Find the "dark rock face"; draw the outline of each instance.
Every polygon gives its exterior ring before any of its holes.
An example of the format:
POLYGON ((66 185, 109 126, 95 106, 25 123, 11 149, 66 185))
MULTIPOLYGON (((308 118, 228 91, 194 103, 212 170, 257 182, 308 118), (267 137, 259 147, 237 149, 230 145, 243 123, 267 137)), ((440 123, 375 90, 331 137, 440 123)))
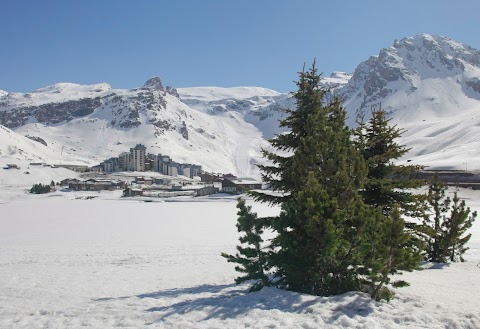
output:
POLYGON ((16 128, 23 125, 28 122, 29 119, 34 119, 40 123, 47 124, 57 124, 63 122, 72 120, 73 118, 87 115, 94 112, 93 111, 97 108, 102 105, 102 101, 100 97, 94 98, 85 98, 77 100, 72 100, 61 103, 50 103, 37 106, 30 106, 17 108, 13 108, 10 110, 0 109, 0 124, 12 129, 16 128))
POLYGON ((182 126, 180 128, 180 132, 183 138, 187 140, 189 140, 189 136, 187 126, 184 120, 182 123, 182 126))
POLYGON ((149 78, 151 79, 147 80, 142 88, 142 89, 159 90, 163 91, 164 89, 161 79, 157 76, 158 77, 149 78))
POLYGON ((480 79, 476 78, 471 79, 464 82, 468 85, 467 86, 469 87, 475 91, 475 92, 480 93, 480 79))
POLYGON ((42 144, 46 146, 48 146, 45 140, 39 137, 35 136, 26 135, 25 137, 26 137, 32 140, 42 144))
POLYGON ((179 99, 180 99, 180 97, 178 93, 177 89, 171 86, 167 86, 165 89, 166 93, 167 93, 179 99))

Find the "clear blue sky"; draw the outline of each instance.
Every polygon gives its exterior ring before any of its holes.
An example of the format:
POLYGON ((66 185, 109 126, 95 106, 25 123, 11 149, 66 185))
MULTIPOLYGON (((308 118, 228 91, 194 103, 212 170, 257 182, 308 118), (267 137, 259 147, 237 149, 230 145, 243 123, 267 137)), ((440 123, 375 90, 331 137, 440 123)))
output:
POLYGON ((305 62, 310 63, 316 57, 319 69, 327 75, 334 71, 353 72, 357 64, 375 54, 382 48, 392 45, 394 40, 422 33, 446 36, 480 49, 480 0, 424 0, 384 1, 258 0, 172 0, 166 1, 142 0, 80 0, 76 1, 64 0, 2 0, 0 8, 0 89, 12 92, 27 92, 56 82, 71 82, 85 84, 108 82, 115 88, 132 88, 141 86, 150 77, 159 75, 165 84, 177 87, 196 86, 262 86, 285 92, 295 89, 293 82, 305 62))

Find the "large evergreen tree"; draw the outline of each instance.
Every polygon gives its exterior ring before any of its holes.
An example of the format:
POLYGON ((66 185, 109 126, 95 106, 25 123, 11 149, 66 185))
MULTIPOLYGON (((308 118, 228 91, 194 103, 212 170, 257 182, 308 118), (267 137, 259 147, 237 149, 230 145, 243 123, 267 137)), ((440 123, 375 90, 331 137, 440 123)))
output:
MULTIPOLYGON (((371 128, 364 124, 357 132, 357 143, 352 142, 352 131, 345 126, 346 111, 336 97, 327 98, 330 92, 320 86, 320 77, 314 64, 310 70, 301 72, 295 97, 297 109, 287 111, 287 116, 281 123, 288 131, 273 138, 270 142, 275 151, 263 151, 264 156, 272 163, 260 167, 264 181, 277 193, 255 192, 250 193, 256 200, 281 205, 280 216, 258 220, 262 228, 269 227, 277 234, 271 241, 270 253, 264 255, 269 268, 275 269, 276 285, 291 290, 320 295, 331 295, 353 290, 366 290, 376 299, 391 297, 386 285, 390 283, 390 276, 401 270, 410 270, 415 267, 418 254, 411 243, 411 236, 405 232, 399 206, 406 209, 415 198, 404 190, 416 185, 410 181, 401 181, 391 175, 404 175, 410 173, 413 166, 394 166, 391 161, 406 151, 394 142, 399 133, 395 128, 389 128, 383 112, 379 115, 375 114, 371 128), (369 185, 364 187, 365 180, 369 185)), ((258 273, 258 257, 239 257, 228 259, 241 264, 240 272, 248 273, 245 279, 254 278, 258 273)), ((240 226, 238 230, 248 235, 249 228, 240 226)), ((261 232, 257 231, 255 240, 261 240, 261 232)), ((260 250, 253 248, 252 255, 256 255, 260 250)), ((243 255, 248 255, 239 249, 243 255)))
POLYGON ((328 90, 320 87, 320 77, 314 65, 308 72, 301 72, 297 91, 294 95, 297 105, 296 111, 289 111, 286 119, 281 122, 281 126, 288 128, 289 132, 277 136, 269 142, 278 152, 264 151, 265 157, 271 161, 273 165, 260 167, 263 173, 263 178, 275 191, 283 193, 281 196, 264 193, 253 193, 257 200, 279 204, 283 207, 280 216, 271 220, 270 225, 278 235, 273 241, 273 247, 277 252, 272 259, 284 287, 297 291, 325 295, 334 294, 356 289, 355 285, 356 277, 355 271, 358 261, 357 246, 363 221, 362 203, 358 193, 362 186, 365 175, 364 161, 352 143, 350 130, 345 126, 345 111, 339 100, 333 97, 327 100, 328 90))

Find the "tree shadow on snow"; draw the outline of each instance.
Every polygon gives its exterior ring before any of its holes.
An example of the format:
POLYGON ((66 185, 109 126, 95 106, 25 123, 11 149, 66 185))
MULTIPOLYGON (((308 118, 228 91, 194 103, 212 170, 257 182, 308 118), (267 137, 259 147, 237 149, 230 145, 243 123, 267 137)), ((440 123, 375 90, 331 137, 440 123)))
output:
POLYGON ((343 315, 352 318, 358 316, 366 316, 372 312, 374 303, 366 294, 351 293, 330 297, 319 297, 300 294, 274 288, 265 288, 258 292, 248 294, 245 288, 240 289, 234 285, 209 285, 178 289, 174 289, 139 295, 136 297, 145 298, 179 297, 183 295, 184 300, 166 306, 149 308, 145 312, 159 312, 160 318, 156 321, 161 322, 171 317, 195 312, 201 317, 200 321, 212 319, 233 319, 247 313, 252 310, 276 310, 287 313, 315 313, 325 315, 325 308, 329 309, 330 318, 325 320, 331 323, 343 315))
POLYGON ((422 266, 424 270, 435 269, 442 269, 446 267, 448 267, 451 265, 448 263, 437 263, 424 261, 424 262, 421 263, 421 267, 422 266))
MULTIPOLYGON (((231 288, 237 286, 234 284, 229 284, 227 285, 201 285, 193 287, 181 288, 168 289, 160 291, 135 295, 131 296, 109 297, 105 297, 93 299, 93 301, 99 302, 103 302, 115 300, 119 300, 132 298, 136 297, 141 299, 146 298, 160 299, 161 298, 176 298, 182 295, 196 294, 205 293, 217 293, 225 289, 231 288)), ((240 291, 243 292, 243 290, 240 291)))

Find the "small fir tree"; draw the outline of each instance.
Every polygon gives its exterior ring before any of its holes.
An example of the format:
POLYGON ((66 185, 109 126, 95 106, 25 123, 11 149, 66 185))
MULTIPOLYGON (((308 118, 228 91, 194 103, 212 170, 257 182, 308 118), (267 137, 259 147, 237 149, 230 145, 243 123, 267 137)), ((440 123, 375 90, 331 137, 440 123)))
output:
POLYGON ((414 174, 420 171, 424 167, 416 165, 397 165, 392 162, 398 159, 408 152, 409 149, 397 143, 397 139, 402 136, 403 130, 394 125, 390 125, 390 119, 387 119, 385 111, 380 108, 372 110, 372 116, 368 123, 360 122, 359 126, 355 131, 357 149, 362 153, 367 165, 367 178, 362 194, 364 202, 375 207, 381 207, 384 214, 388 215, 393 208, 395 204, 399 205, 402 211, 415 216, 419 216, 418 212, 420 199, 408 190, 420 187, 424 184, 421 180, 413 179, 414 174))
POLYGON ((254 280, 255 282, 249 291, 257 291, 261 289, 265 286, 270 286, 271 284, 268 274, 270 268, 269 261, 269 248, 264 246, 264 241, 262 237, 265 225, 265 220, 257 217, 257 214, 251 211, 251 206, 246 206, 245 201, 239 197, 237 207, 240 210, 237 212, 238 218, 236 226, 239 232, 244 234, 239 239, 241 245, 237 246, 238 251, 236 255, 229 255, 222 252, 222 256, 226 258, 228 262, 232 262, 238 264, 235 268, 238 272, 246 274, 235 279, 237 284, 250 280, 254 280))
POLYGON ((401 287, 408 286, 408 283, 402 280, 391 282, 391 276, 397 274, 401 274, 401 271, 411 271, 418 268, 421 257, 419 250, 410 240, 413 239, 411 235, 405 231, 405 223, 401 216, 400 210, 398 206, 394 206, 388 216, 382 214, 381 209, 377 208, 376 216, 371 219, 368 232, 371 233, 364 236, 368 239, 363 245, 363 256, 365 257, 363 263, 365 274, 362 281, 363 290, 367 291, 373 299, 378 300, 384 299, 389 300, 392 298, 393 294, 387 285, 391 284, 394 287, 401 287))
POLYGON ((426 252, 425 256, 426 260, 434 262, 447 262, 464 261, 463 254, 469 249, 465 246, 472 234, 466 234, 467 230, 472 226, 477 215, 476 211, 472 212, 466 205, 465 201, 459 198, 457 192, 454 192, 453 199, 445 196, 446 187, 440 180, 436 173, 429 185, 429 190, 427 196, 427 207, 429 211, 425 213, 423 224, 423 238, 426 252))
POLYGON ((33 194, 41 194, 48 193, 52 190, 51 189, 50 185, 43 185, 40 183, 38 184, 34 184, 30 190, 29 192, 33 194))
POLYGON ((421 230, 424 242, 425 259, 429 261, 442 263, 447 261, 446 249, 445 249, 448 243, 445 241, 444 224, 446 220, 446 216, 449 211, 451 200, 449 197, 445 197, 446 186, 439 178, 436 172, 429 184, 429 189, 426 198, 426 208, 429 209, 433 216, 432 219, 428 211, 424 213, 423 225, 421 230))
POLYGON ((445 247, 446 255, 451 262, 459 261, 464 262, 463 255, 469 248, 464 245, 471 239, 471 233, 466 234, 466 232, 472 225, 477 215, 476 211, 472 212, 468 206, 467 208, 464 200, 460 200, 456 191, 452 200, 451 214, 444 223, 445 229, 445 247))

